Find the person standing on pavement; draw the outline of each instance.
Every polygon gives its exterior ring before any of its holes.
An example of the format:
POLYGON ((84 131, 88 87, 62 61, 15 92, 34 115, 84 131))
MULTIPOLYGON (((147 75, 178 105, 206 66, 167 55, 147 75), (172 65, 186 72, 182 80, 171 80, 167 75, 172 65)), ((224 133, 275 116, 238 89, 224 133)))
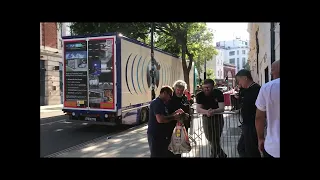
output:
MULTIPOLYGON (((190 111, 190 104, 188 100, 188 99, 184 93, 187 89, 187 85, 185 81, 181 80, 177 80, 173 85, 173 89, 174 91, 173 96, 169 102, 168 101, 168 106, 169 114, 171 114, 175 112, 176 110, 181 109, 186 113, 188 113, 188 115, 190 111)), ((188 119, 183 122, 185 126, 187 132, 188 132, 188 128, 190 128, 190 122, 191 116, 189 115, 188 118, 188 119)))
POLYGON ((250 71, 245 69, 241 69, 236 75, 237 80, 240 86, 244 89, 242 101, 241 115, 243 120, 243 124, 241 125, 242 133, 238 143, 238 150, 240 157, 261 157, 258 148, 258 141, 257 134, 255 126, 255 121, 256 109, 255 102, 259 93, 260 86, 254 82, 250 71), (239 150, 244 151, 239 153, 239 150))
MULTIPOLYGON (((187 97, 184 92, 187 90, 187 86, 186 82, 182 80, 177 80, 173 85, 173 91, 174 91, 173 95, 171 99, 168 103, 168 108, 169 114, 171 114, 180 109, 182 109, 184 112, 189 114, 185 120, 183 122, 187 132, 190 127, 190 123, 191 117, 189 113, 190 111, 190 104, 187 97)), ((177 158, 181 157, 181 154, 178 154, 174 156, 178 157, 177 158)), ((174 125, 171 131, 172 133, 173 131, 175 126, 174 125)))
MULTIPOLYGON (((241 113, 241 109, 244 95, 244 90, 246 89, 242 88, 239 84, 238 87, 237 85, 238 89, 237 91, 239 92, 235 95, 236 100, 237 98, 238 108, 237 106, 236 110, 240 110, 241 113)), ((238 143, 237 148, 238 152, 240 157, 245 157, 245 147, 243 141, 243 137, 242 135, 239 142, 241 141, 242 143, 238 143)), ((243 126, 241 125, 237 126, 240 128, 243 126)))
POLYGON ((211 147, 210 153, 211 151, 210 157, 226 158, 227 156, 221 147, 220 139, 222 134, 224 123, 223 114, 214 114, 216 113, 220 113, 224 112, 225 105, 224 102, 224 98, 223 93, 219 90, 214 88, 214 81, 211 79, 204 79, 203 90, 196 95, 197 111, 199 114, 203 114, 203 125, 205 136, 210 143, 211 147))
POLYGON ((165 86, 161 88, 159 97, 153 100, 150 105, 149 116, 147 135, 148 135, 148 140, 151 156, 152 157, 176 157, 173 153, 168 150, 168 146, 169 146, 173 130, 176 124, 176 120, 180 119, 180 115, 184 113, 182 109, 179 109, 170 115, 166 104, 168 103, 171 98, 173 94, 173 90, 170 86, 165 86))
POLYGON ((280 60, 273 62, 271 69, 271 74, 274 80, 267 83, 261 87, 256 103, 257 110, 256 111, 256 128, 257 132, 258 140, 259 151, 263 154, 264 157, 275 157, 280 158, 280 60), (267 128, 266 139, 264 136, 265 126, 267 120, 267 128))

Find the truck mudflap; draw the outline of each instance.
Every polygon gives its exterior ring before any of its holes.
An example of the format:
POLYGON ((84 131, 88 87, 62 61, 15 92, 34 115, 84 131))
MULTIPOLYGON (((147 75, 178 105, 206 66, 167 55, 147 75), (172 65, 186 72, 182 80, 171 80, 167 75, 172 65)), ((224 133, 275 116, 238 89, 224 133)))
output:
POLYGON ((101 111, 80 110, 77 110, 63 109, 63 110, 69 117, 69 121, 72 122, 80 122, 94 124, 114 125, 120 125, 121 123, 121 116, 120 118, 118 117, 117 116, 115 112, 101 111))

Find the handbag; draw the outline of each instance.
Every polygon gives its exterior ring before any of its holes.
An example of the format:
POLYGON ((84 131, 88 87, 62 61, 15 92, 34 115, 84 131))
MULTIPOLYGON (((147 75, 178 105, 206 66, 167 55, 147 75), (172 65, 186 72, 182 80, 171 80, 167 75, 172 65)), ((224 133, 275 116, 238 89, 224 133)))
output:
POLYGON ((168 150, 172 152, 174 154, 179 154, 186 153, 190 152, 192 148, 190 143, 188 134, 185 127, 184 128, 183 119, 185 118, 184 116, 179 120, 178 120, 172 134, 170 143, 168 147, 168 150))

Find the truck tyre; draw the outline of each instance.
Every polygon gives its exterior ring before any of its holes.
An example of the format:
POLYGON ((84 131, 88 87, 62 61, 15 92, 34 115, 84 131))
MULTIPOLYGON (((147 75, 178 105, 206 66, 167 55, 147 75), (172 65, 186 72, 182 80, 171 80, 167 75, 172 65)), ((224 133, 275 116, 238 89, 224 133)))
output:
POLYGON ((140 112, 140 115, 139 124, 142 124, 148 121, 148 109, 146 108, 142 108, 140 112))

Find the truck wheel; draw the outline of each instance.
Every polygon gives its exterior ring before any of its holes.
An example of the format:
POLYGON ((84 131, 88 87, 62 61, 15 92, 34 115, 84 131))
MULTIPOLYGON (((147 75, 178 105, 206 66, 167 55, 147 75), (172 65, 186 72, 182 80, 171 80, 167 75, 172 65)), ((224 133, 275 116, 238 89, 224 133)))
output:
POLYGON ((144 123, 148 121, 148 112, 147 108, 142 108, 140 112, 140 116, 139 123, 140 124, 144 123))

